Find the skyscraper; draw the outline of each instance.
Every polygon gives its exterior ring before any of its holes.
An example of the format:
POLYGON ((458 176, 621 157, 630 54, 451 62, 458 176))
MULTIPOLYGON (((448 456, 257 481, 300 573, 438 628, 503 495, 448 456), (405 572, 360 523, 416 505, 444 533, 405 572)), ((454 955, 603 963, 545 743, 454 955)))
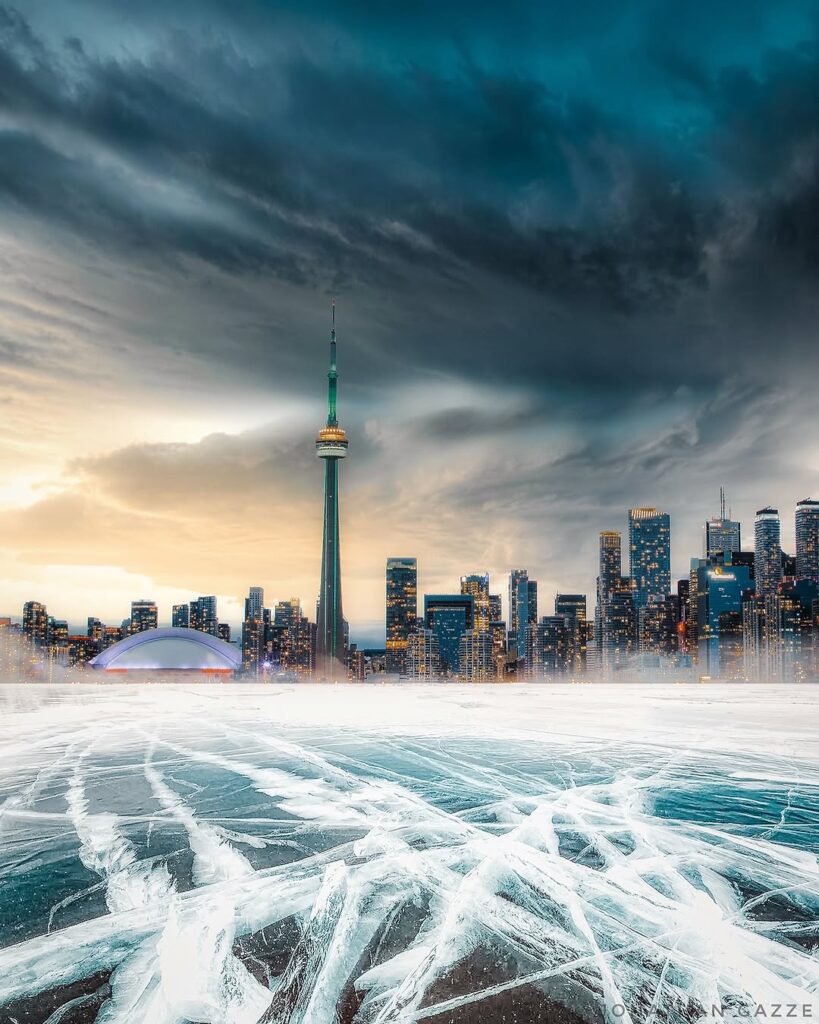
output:
POLYGON ((248 594, 245 603, 245 617, 257 620, 261 620, 264 606, 264 589, 259 586, 250 586, 248 594))
POLYGON ((419 679, 432 679, 440 674, 439 642, 436 634, 433 630, 418 627, 409 636, 406 654, 405 665, 406 674, 412 678, 419 679))
POLYGON ((581 673, 585 667, 586 651, 586 594, 557 594, 555 600, 555 615, 563 618, 566 624, 566 635, 568 648, 567 655, 569 669, 576 673, 581 673))
POLYGON ((280 633, 278 659, 281 668, 306 672, 313 668, 313 641, 311 625, 302 610, 300 600, 294 597, 287 601, 281 601, 276 604, 275 611, 274 626, 280 633))
POLYGON ((218 632, 217 596, 213 595, 199 597, 190 603, 189 627, 216 636, 218 632))
POLYGON ((527 623, 536 626, 538 622, 538 585, 536 580, 530 579, 527 582, 527 598, 526 602, 527 610, 526 619, 527 623))
POLYGON ((492 636, 490 630, 492 613, 490 605, 489 582, 489 573, 461 576, 460 585, 461 595, 470 595, 473 599, 473 628, 462 638, 459 657, 461 677, 469 681, 481 681, 491 677, 494 673, 492 636))
POLYGON ((732 553, 741 550, 741 524, 726 515, 726 506, 724 489, 720 487, 720 516, 706 521, 704 525, 704 535, 703 554, 705 558, 724 552, 732 553))
POLYGON ((47 645, 49 640, 49 620, 46 605, 36 601, 29 601, 24 604, 23 611, 23 622, 22 627, 24 635, 36 646, 43 647, 47 645))
POLYGON ((189 628, 190 624, 190 606, 187 604, 177 604, 172 606, 172 627, 189 628))
POLYGON ((807 580, 819 586, 819 501, 807 498, 797 503, 795 516, 796 532, 796 577, 798 581, 807 580))
POLYGON ((266 635, 266 625, 264 611, 264 592, 262 587, 250 587, 248 596, 245 600, 242 630, 242 661, 245 668, 256 672, 265 659, 266 635))
POLYGON ((517 651, 518 657, 523 658, 525 654, 525 627, 529 619, 528 600, 529 593, 528 584, 528 569, 515 569, 510 572, 509 583, 509 646, 510 652, 517 651))
POLYGON ((146 599, 131 602, 130 633, 136 633, 156 628, 158 624, 158 614, 157 605, 153 601, 146 599))
POLYGON ((386 671, 392 673, 401 673, 405 671, 407 646, 410 634, 417 627, 417 560, 413 558, 390 557, 386 563, 386 671))
POLYGON ((330 336, 330 360, 328 374, 328 412, 326 426, 320 430, 316 440, 317 455, 325 462, 325 490, 321 576, 316 635, 317 672, 324 677, 337 676, 344 673, 345 655, 341 584, 338 490, 338 462, 347 456, 348 442, 346 434, 338 423, 336 411, 337 389, 335 314, 335 299, 332 305, 332 324, 330 336))
POLYGON ((670 560, 670 516, 652 508, 633 508, 628 510, 630 575, 634 582, 634 603, 638 608, 646 605, 651 597, 662 601, 670 591, 671 585, 670 560))
POLYGON ((598 603, 614 592, 619 584, 622 572, 621 537, 620 533, 616 531, 602 531, 599 536, 599 550, 598 603))
POLYGON ((622 568, 621 535, 615 531, 602 531, 599 540, 599 573, 597 581, 597 602, 595 611, 594 640, 595 667, 601 672, 606 673, 621 667, 626 657, 633 652, 636 642, 636 622, 633 581, 621 574, 622 568))
POLYGON ((474 621, 474 602, 471 595, 424 595, 424 616, 426 629, 433 631, 437 637, 441 668, 443 672, 452 675, 458 674, 460 667, 460 639, 467 630, 472 630, 474 621))
POLYGON ((743 602, 753 593, 749 566, 732 563, 731 553, 706 559, 691 559, 691 578, 695 586, 692 598, 692 614, 696 616, 697 626, 698 665, 701 675, 716 678, 734 678, 742 668, 743 638, 743 602))
POLYGON ((568 632, 569 628, 566 618, 561 615, 541 617, 537 631, 537 671, 540 676, 551 677, 565 673, 570 666, 571 655, 570 650, 571 643, 568 632))
POLYGON ((474 627, 478 632, 488 633, 490 617, 489 573, 475 574, 461 577, 460 582, 461 594, 468 594, 472 596, 474 601, 474 627))
POLYGON ((755 527, 755 585, 757 597, 764 597, 777 594, 782 578, 782 556, 780 542, 780 520, 778 510, 771 507, 766 507, 756 512, 755 527))

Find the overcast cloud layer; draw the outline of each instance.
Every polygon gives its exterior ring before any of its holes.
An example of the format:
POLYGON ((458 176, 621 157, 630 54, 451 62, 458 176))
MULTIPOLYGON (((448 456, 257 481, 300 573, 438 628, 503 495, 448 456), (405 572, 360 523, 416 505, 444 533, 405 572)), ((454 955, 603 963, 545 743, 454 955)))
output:
POLYGON ((383 627, 383 562, 388 555, 418 555, 422 589, 451 589, 461 573, 489 569, 500 592, 509 568, 524 564, 541 582, 541 614, 549 612, 554 590, 593 592, 597 530, 624 527, 627 506, 654 503, 672 514, 674 570, 683 575, 723 482, 750 544, 753 510, 769 502, 782 507, 785 547, 792 546, 794 503, 819 489, 819 345, 819 7, 812 3, 503 4, 299 3, 289 12, 262 2, 36 2, 0 7, 0 544, 3 549, 0 613, 18 614, 23 599, 40 597, 61 618, 124 617, 130 597, 153 596, 165 604, 198 592, 216 592, 233 622, 249 584, 264 584, 269 601, 298 594, 311 609, 318 585, 322 475, 311 446, 323 414, 329 297, 338 296, 342 419, 352 443, 343 474, 342 540, 346 611, 359 640, 376 640, 383 627))

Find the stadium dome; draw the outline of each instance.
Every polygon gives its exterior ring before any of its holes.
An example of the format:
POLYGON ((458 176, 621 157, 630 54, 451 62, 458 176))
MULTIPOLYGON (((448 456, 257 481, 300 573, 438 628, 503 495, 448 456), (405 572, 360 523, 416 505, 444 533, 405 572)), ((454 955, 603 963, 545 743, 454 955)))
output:
POLYGON ((131 635, 107 648, 88 663, 93 668, 113 672, 142 671, 187 671, 211 673, 230 673, 241 667, 241 654, 235 647, 210 634, 188 628, 166 627, 142 631, 131 635))

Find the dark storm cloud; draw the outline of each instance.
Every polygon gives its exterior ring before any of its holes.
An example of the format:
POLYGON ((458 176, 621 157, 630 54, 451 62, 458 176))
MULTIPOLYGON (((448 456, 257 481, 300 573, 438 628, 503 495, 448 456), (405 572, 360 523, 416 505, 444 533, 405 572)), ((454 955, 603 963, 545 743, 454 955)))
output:
MULTIPOLYGON (((207 7, 210 30, 199 33, 183 18, 157 26, 154 44, 136 56, 111 41, 108 52, 89 52, 80 40, 46 45, 21 13, 6 8, 0 18, 5 43, 0 61, 0 97, 18 132, 6 134, 0 191, 11 208, 43 218, 90 242, 151 259, 195 258, 232 274, 271 274, 289 283, 408 291, 435 276, 438 286, 470 291, 475 276, 494 281, 499 293, 522 287, 534 318, 540 301, 578 304, 604 318, 614 312, 638 319, 642 311, 672 313, 679 298, 709 291, 708 247, 719 244, 725 259, 739 260, 757 238, 768 239, 810 271, 817 241, 814 218, 817 100, 816 48, 812 40, 764 56, 760 66, 707 66, 704 58, 667 46, 657 74, 669 98, 665 120, 647 96, 645 124, 612 82, 610 96, 590 96, 547 66, 508 53, 507 68, 480 58, 493 22, 486 12, 474 20, 457 4, 444 12, 440 52, 402 54, 402 35, 414 19, 362 4, 286 17, 240 4, 229 35, 219 38, 227 8, 207 7), (283 38, 271 56, 260 53, 243 26, 283 38), (689 121, 683 126, 673 102, 681 81, 688 86, 689 121), (739 215, 757 228, 740 236, 731 230, 739 215), (378 39, 384 50, 362 59, 368 39, 378 39), (740 211, 726 181, 742 185, 740 211), (798 159, 815 169, 794 175, 798 159)), ((564 31, 571 47, 590 32, 598 44, 609 38, 624 62, 631 57, 618 19, 595 20, 583 5, 564 31)), ((519 18, 539 32, 557 28, 520 7, 519 18)), ((464 339, 455 338, 453 356, 462 362, 464 339)), ((618 340, 629 335, 629 324, 614 323, 618 340)), ((416 31, 433 12, 421 4, 416 31)))

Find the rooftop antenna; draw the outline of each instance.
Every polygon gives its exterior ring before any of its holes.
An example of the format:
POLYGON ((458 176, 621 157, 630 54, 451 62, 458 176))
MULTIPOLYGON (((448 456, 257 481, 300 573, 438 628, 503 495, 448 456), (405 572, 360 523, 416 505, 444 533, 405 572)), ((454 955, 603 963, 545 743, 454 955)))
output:
POLYGON ((720 488, 720 517, 723 521, 726 518, 725 513, 725 495, 724 488, 722 485, 720 488))

